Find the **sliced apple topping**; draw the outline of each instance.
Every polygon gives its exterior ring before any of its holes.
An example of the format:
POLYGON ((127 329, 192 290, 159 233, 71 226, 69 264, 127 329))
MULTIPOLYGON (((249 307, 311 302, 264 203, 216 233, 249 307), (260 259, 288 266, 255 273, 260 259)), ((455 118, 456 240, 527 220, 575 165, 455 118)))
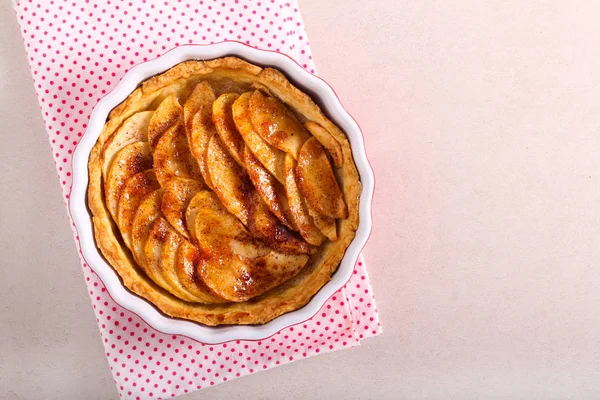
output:
POLYGON ((337 241, 337 226, 335 218, 322 215, 314 210, 309 206, 311 205, 306 204, 308 213, 312 218, 315 225, 329 240, 333 241, 337 241))
POLYGON ((270 250, 260 241, 250 236, 239 220, 227 211, 213 193, 204 191, 197 194, 192 200, 188 208, 187 216, 190 220, 189 224, 192 225, 191 219, 193 219, 193 236, 202 250, 211 254, 228 254, 232 252, 249 257, 255 257, 266 254, 270 250))
POLYGON ((270 96, 266 96, 257 90, 252 95, 250 99, 250 111, 252 124, 260 136, 268 143, 275 147, 292 155, 294 159, 298 159, 299 152, 305 141, 311 137, 294 114, 279 100, 270 96))
POLYGON ((316 138, 311 138, 303 146, 299 156, 297 169, 298 177, 298 185, 302 194, 308 203, 314 210, 323 215, 335 218, 347 218, 347 208, 343 198, 342 192, 334 174, 331 165, 323 148, 316 138))
POLYGON ((271 213, 268 207, 255 192, 252 192, 249 197, 250 210, 248 228, 251 234, 265 242, 270 247, 286 253, 301 254, 312 252, 312 247, 297 233, 289 230, 271 213))
POLYGON ((170 127, 178 123, 183 123, 183 109, 174 94, 170 94, 160 104, 149 121, 148 132, 148 141, 153 149, 163 134, 168 131, 170 127))
POLYGON ((247 193, 252 190, 252 186, 245 171, 239 166, 225 148, 218 136, 213 136, 209 144, 207 155, 208 168, 211 180, 213 184, 213 189, 227 210, 236 216, 246 226, 248 222, 248 208, 246 203, 247 193))
POLYGON ((331 156, 335 166, 341 168, 343 164, 343 158, 341 146, 338 141, 334 138, 330 132, 317 123, 310 121, 305 122, 305 126, 309 131, 327 150, 331 156))
POLYGON ((267 254, 272 250, 267 245, 260 241, 251 237, 252 236, 246 236, 248 237, 235 238, 230 241, 230 247, 233 253, 242 257, 253 258, 263 256, 267 254))
POLYGON ((205 260, 205 267, 201 268, 200 272, 203 282, 216 293, 226 300, 233 302, 241 302, 251 299, 292 278, 304 267, 308 260, 308 255, 292 255, 275 252, 271 252, 265 256, 254 258, 246 258, 235 255, 228 259, 214 257, 205 260))
POLYGON ((249 177, 260 196, 277 218, 288 228, 294 230, 296 227, 290 212, 287 199, 284 188, 263 166, 254 156, 247 146, 244 151, 244 160, 249 177))
POLYGON ((291 213, 294 218, 297 227, 302 237, 309 243, 316 246, 320 245, 326 238, 315 225, 311 217, 308 213, 306 205, 298 187, 296 173, 296 162, 289 153, 286 157, 284 165, 285 181, 285 188, 291 213))
POLYGON ((171 293, 185 301, 192 302, 197 302, 203 300, 197 298, 191 293, 186 290, 181 283, 177 274, 176 269, 177 258, 180 245, 184 242, 183 237, 173 230, 170 229, 162 248, 162 252, 160 257, 159 268, 164 279, 170 288, 171 293))
POLYGON ((145 246, 149 233, 150 228, 153 222, 162 215, 160 209, 162 200, 163 190, 159 189, 147 195, 140 204, 133 221, 131 234, 132 246, 132 253, 135 260, 142 269, 146 270, 145 246))
POLYGON ((166 219, 175 229, 178 233, 187 238, 190 238, 185 217, 185 213, 192 198, 204 188, 200 182, 190 179, 175 178, 170 180, 165 186, 161 209, 166 219))
POLYGON ((207 81, 203 81, 194 86, 191 93, 183 106, 184 120, 187 133, 191 132, 193 117, 202 109, 208 107, 212 108, 212 105, 216 99, 216 97, 209 82, 207 81))
POLYGON ((117 220, 117 210, 119 198, 127 180, 132 176, 136 174, 152 167, 152 157, 151 150, 146 142, 136 142, 123 147, 115 156, 113 162, 109 170, 107 179, 105 183, 105 195, 107 207, 114 220, 117 220))
POLYGON ((194 230, 198 243, 199 247, 203 250, 212 254, 223 254, 232 252, 231 241, 234 239, 244 240, 248 235, 244 227, 239 220, 222 207, 201 208, 197 213, 194 224, 195 226, 194 230))
POLYGON ((216 101, 213 104, 213 112, 212 116, 213 122, 223 143, 229 152, 240 166, 244 166, 243 157, 243 152, 245 145, 243 140, 236 128, 232 115, 232 105, 239 96, 237 93, 225 93, 218 97, 216 101))
POLYGON ((198 166, 193 157, 190 151, 183 124, 177 123, 161 136, 157 143, 153 154, 155 171, 158 180, 163 188, 172 179, 177 177, 201 181, 202 179, 198 166))
POLYGON ((146 266, 145 270, 148 275, 156 284, 172 293, 172 289, 162 274, 160 267, 160 261, 165 243, 170 230, 172 229, 167 221, 161 217, 157 217, 151 224, 148 233, 148 237, 144 246, 144 253, 146 262, 146 266))
POLYGON ((214 291, 209 288, 204 282, 200 275, 201 269, 205 268, 206 259, 198 248, 189 242, 184 240, 179 247, 178 255, 175 267, 177 275, 181 284, 184 289, 195 297, 197 302, 208 304, 224 303, 224 298, 214 291))
POLYGON ((208 82, 202 82, 197 85, 186 103, 184 110, 186 117, 186 128, 191 151, 198 164, 201 173, 207 185, 212 189, 212 184, 208 170, 207 162, 206 158, 208 146, 211 138, 217 134, 217 132, 212 120, 212 106, 216 98, 213 90, 208 82))
POLYGON ((232 105, 232 114, 237 129, 245 142, 246 146, 267 170, 280 182, 284 183, 283 170, 283 162, 285 157, 285 153, 264 141, 261 136, 257 134, 252 125, 249 110, 249 103, 252 93, 248 92, 241 95, 232 105))
POLYGON ((252 258, 266 254, 271 250, 261 241, 250 236, 240 221, 226 210, 214 193, 207 191, 201 191, 194 196, 190 203, 186 212, 186 218, 190 231, 201 249, 211 254, 228 254, 232 253, 252 258))
POLYGON ((106 180, 109 169, 117 152, 127 145, 137 142, 147 141, 148 133, 148 125, 153 113, 152 111, 144 111, 136 113, 124 121, 112 136, 106 142, 103 149, 103 176, 106 180))
POLYGON ((118 202, 117 223, 122 235, 123 240, 128 248, 132 249, 131 236, 131 232, 134 218, 140 204, 146 195, 160 188, 160 187, 153 170, 148 170, 136 174, 129 178, 122 192, 118 202))
POLYGON ((186 225, 192 239, 196 240, 195 225, 196 216, 200 210, 207 208, 214 208, 223 207, 218 198, 213 192, 204 190, 195 194, 189 203, 185 213, 186 225))

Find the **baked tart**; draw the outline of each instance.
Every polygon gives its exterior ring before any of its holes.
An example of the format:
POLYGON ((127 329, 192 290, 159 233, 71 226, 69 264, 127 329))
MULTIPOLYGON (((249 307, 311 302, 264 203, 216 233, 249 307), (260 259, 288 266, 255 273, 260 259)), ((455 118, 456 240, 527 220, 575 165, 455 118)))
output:
POLYGON ((262 68, 235 57, 226 57, 207 61, 187 61, 145 81, 111 112, 89 157, 88 203, 93 216, 93 227, 97 246, 130 291, 146 299, 167 315, 213 326, 224 324, 261 324, 305 305, 335 272, 358 227, 358 206, 361 186, 347 137, 306 94, 291 84, 281 72, 272 68, 262 68))

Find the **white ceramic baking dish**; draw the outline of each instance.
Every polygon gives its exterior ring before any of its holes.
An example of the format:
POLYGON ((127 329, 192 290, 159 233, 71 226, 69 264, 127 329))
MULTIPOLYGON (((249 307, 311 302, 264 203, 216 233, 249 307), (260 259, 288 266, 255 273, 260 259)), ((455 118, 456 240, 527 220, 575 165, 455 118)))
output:
POLYGON ((109 294, 120 305, 138 315, 154 328, 164 333, 184 335, 204 343, 212 344, 235 340, 259 340, 269 337, 282 329, 305 321, 313 317, 333 294, 345 285, 351 276, 357 259, 369 236, 371 229, 371 206, 374 187, 374 177, 365 152, 363 137, 358 125, 341 104, 333 89, 323 80, 309 73, 288 56, 272 51, 259 50, 238 42, 228 41, 210 45, 185 45, 172 50, 154 60, 142 63, 129 70, 117 86, 96 105, 92 113, 87 130, 77 147, 73 159, 73 183, 69 203, 70 211, 77 229, 82 253, 87 263, 103 281, 109 294), (363 188, 360 198, 360 221, 356 236, 348 248, 339 267, 329 282, 302 308, 283 315, 263 325, 211 327, 188 321, 169 317, 163 314, 149 302, 127 290, 114 270, 104 259, 95 243, 90 212, 87 207, 86 195, 88 183, 88 160, 90 152, 100 134, 109 112, 124 100, 141 82, 186 60, 199 59, 211 59, 231 55, 237 56, 257 65, 274 67, 285 73, 294 84, 311 96, 327 115, 347 134, 363 188))

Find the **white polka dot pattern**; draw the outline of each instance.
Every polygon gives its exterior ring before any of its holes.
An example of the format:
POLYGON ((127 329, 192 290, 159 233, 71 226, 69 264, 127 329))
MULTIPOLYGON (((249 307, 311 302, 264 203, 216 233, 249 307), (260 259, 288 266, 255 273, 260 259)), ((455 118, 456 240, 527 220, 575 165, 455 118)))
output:
MULTIPOLYGON (((170 0, 164 1, 22 0, 15 5, 41 109, 46 126, 65 200, 69 198, 72 178, 71 161, 73 151, 85 131, 92 108, 119 80, 132 65, 152 59, 181 44, 212 43, 227 40, 237 40, 256 47, 286 53, 311 73, 315 72, 309 45, 296 1, 264 1, 170 0)), ((164 334, 153 329, 136 315, 121 307, 112 300, 98 276, 83 262, 83 269, 108 359, 120 396, 127 399, 168 398, 296 360, 358 344, 361 339, 379 334, 381 329, 365 265, 360 257, 352 278, 345 287, 334 295, 312 319, 301 324, 285 329, 262 341, 238 341, 215 345, 206 345, 185 337, 164 334)))

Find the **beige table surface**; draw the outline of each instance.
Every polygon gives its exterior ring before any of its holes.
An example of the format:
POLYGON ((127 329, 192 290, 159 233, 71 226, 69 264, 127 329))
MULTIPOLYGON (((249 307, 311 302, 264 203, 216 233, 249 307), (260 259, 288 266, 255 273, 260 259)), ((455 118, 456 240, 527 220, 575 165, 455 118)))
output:
MULTIPOLYGON (((383 336, 365 341, 363 346, 294 363, 182 397, 186 399, 363 399, 600 398, 600 40, 599 7, 593 2, 553 1, 391 1, 333 1, 303 0, 301 6, 319 71, 336 89, 344 104, 362 125, 377 178, 373 235, 365 251, 385 332, 383 336)), ((0 289, 0 399, 117 399, 84 283, 18 29, 8 0, 0 2, 0 289)))

